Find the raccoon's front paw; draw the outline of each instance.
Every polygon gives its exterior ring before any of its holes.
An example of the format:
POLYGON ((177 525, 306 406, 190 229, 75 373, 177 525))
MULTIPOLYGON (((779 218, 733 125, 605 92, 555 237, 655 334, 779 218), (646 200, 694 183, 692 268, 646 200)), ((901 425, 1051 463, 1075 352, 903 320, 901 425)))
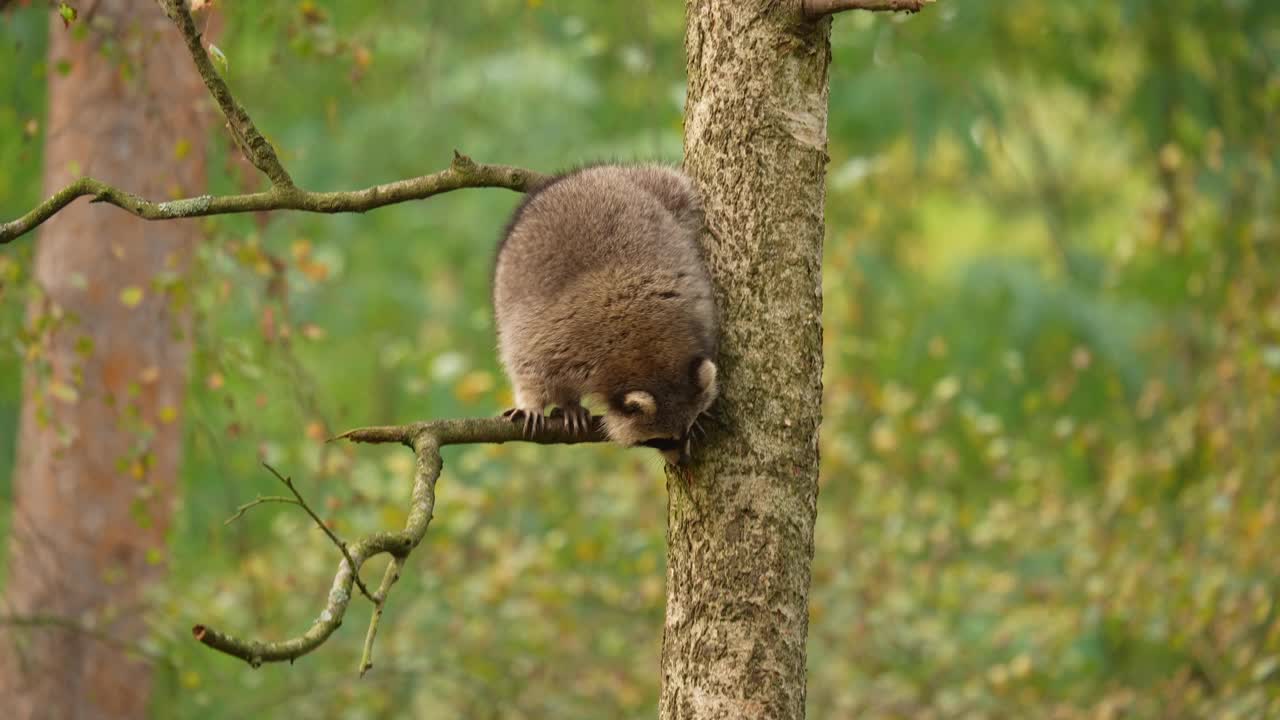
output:
POLYGON ((552 411, 551 417, 563 417, 566 430, 572 435, 581 435, 586 433, 590 425, 591 417, 590 412, 580 404, 575 404, 561 406, 552 411))
POLYGON ((520 408, 513 408, 503 412, 502 417, 510 419, 511 421, 524 424, 522 430, 525 437, 532 437, 532 435, 545 427, 545 416, 541 410, 532 410, 520 408))

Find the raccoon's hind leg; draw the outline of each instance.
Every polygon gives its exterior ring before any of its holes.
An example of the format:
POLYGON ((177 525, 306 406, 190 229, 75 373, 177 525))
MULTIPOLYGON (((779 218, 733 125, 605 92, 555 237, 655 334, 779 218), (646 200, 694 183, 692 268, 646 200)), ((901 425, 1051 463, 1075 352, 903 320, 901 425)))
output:
POLYGON ((569 433, 576 436, 586 434, 590 425, 591 417, 590 412, 576 399, 557 403, 556 409, 552 411, 551 418, 563 416, 565 427, 569 433))
POLYGON ((523 425, 522 431, 525 437, 531 437, 545 426, 546 415, 540 410, 528 410, 521 408, 512 408, 502 412, 502 417, 507 418, 523 425))
POLYGON ((544 428, 546 418, 543 412, 547 404, 547 397, 545 392, 539 387, 535 389, 519 380, 514 380, 515 407, 502 413, 502 417, 508 418, 514 422, 523 422, 523 433, 527 438, 544 428))

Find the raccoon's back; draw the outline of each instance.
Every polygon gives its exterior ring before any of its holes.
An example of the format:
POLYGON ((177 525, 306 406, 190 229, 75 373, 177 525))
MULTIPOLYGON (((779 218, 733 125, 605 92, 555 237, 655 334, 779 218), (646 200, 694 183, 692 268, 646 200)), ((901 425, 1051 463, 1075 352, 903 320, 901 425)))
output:
POLYGON ((495 266, 494 299, 500 322, 504 307, 513 302, 526 308, 554 303, 575 281, 593 274, 643 274, 689 271, 704 275, 697 236, 701 220, 697 197, 686 177, 673 170, 654 166, 627 167, 599 165, 558 177, 530 195, 514 216, 503 239, 495 266))
POLYGON ((497 258, 494 287, 495 314, 500 355, 507 372, 571 394, 606 394, 685 379, 692 359, 714 357, 718 339, 715 305, 699 242, 703 216, 689 178, 668 168, 603 166, 584 170, 556 179, 525 200, 510 224, 497 258))

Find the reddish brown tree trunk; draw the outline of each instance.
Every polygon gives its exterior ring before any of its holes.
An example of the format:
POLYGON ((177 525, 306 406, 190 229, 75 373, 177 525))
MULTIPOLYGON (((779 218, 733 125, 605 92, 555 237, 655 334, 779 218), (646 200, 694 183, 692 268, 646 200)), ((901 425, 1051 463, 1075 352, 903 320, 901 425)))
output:
MULTIPOLYGON (((160 574, 176 485, 182 437, 180 412, 187 382, 190 319, 181 293, 171 290, 187 271, 198 236, 196 221, 146 223, 112 207, 80 201, 46 223, 41 230, 33 273, 41 295, 30 302, 28 321, 38 333, 28 356, 14 485, 15 501, 4 611, 11 623, 0 627, 0 694, 6 718, 137 718, 145 716, 151 682, 149 663, 122 648, 136 646, 145 633, 146 589, 160 574)), ((84 173, 155 199, 198 193, 203 185, 206 126, 203 89, 178 35, 154 2, 102 0, 80 10, 90 32, 79 39, 52 13, 44 189, 48 194, 84 173)))

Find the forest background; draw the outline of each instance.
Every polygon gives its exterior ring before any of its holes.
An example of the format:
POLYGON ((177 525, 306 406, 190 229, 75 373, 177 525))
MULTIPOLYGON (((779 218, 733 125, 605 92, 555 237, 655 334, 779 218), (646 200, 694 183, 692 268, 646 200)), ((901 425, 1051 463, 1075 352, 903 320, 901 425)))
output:
MULTIPOLYGON (((944 1, 917 16, 841 15, 833 32, 824 323, 826 367, 821 479, 809 640, 809 717, 1257 717, 1280 714, 1280 68, 1280 6, 1270 0, 944 1)), ((446 450, 435 520, 382 623, 379 666, 361 681, 353 671, 363 637, 358 619, 298 665, 251 669, 190 640, 196 621, 266 638, 292 635, 309 623, 332 574, 335 553, 302 512, 260 507, 227 527, 237 505, 274 490, 262 459, 286 470, 345 536, 401 525, 410 456, 392 449, 336 447, 322 440, 350 426, 494 413, 510 401, 495 355, 488 296, 493 247, 517 194, 476 189, 351 217, 294 214, 209 218, 194 272, 179 280, 197 311, 178 518, 169 545, 153 557, 171 569, 146 613, 152 634, 133 649, 156 659, 156 717, 399 717, 406 707, 434 717, 652 717, 656 701, 662 623, 665 489, 654 453, 603 447, 486 446, 446 450)), ((442 168, 456 148, 477 159, 550 171, 600 159, 680 161, 684 65, 680 2, 317 3, 223 2, 226 78, 304 186, 341 190, 442 168)), ((46 81, 47 8, 28 6, 0 16, 0 218, 14 218, 39 201, 46 81)), ((32 243, 23 239, 0 252, 0 538, 8 524, 32 243)), ((222 130, 210 137, 210 192, 237 192, 238 164, 222 130)))

